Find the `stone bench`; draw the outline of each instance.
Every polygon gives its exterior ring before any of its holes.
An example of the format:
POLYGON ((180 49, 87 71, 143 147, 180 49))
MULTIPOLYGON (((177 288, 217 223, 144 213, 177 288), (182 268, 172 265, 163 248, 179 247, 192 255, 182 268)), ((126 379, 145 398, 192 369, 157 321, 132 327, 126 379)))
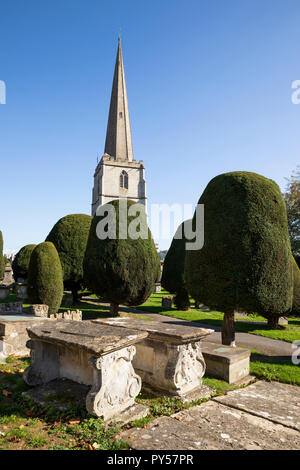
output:
POLYGON ((96 324, 90 321, 80 322, 61 320, 56 320, 28 328, 28 333, 31 339, 28 343, 31 351, 31 364, 24 373, 24 381, 31 386, 40 386, 59 379, 68 379, 78 384, 88 385, 90 389, 86 397, 86 408, 90 414, 102 417, 106 421, 117 419, 122 421, 121 415, 128 412, 129 408, 143 407, 145 417, 145 408, 140 405, 135 405, 135 399, 141 388, 141 378, 136 374, 132 365, 132 360, 136 351, 135 344, 149 336, 146 332, 96 324))
POLYGON ((103 319, 95 320, 92 322, 127 328, 133 328, 142 332, 146 332, 150 335, 135 345, 137 352, 133 362, 135 369, 142 379, 143 385, 147 384, 152 391, 160 391, 172 396, 185 397, 192 392, 203 391, 202 378, 205 372, 205 362, 202 355, 200 343, 202 339, 213 332, 213 330, 188 325, 184 325, 184 321, 180 322, 172 322, 171 317, 169 322, 149 321, 145 321, 122 317, 112 319, 103 319))
POLYGON ((242 383, 245 379, 249 378, 250 358, 251 353, 249 350, 237 347, 235 348, 205 341, 206 342, 202 342, 202 352, 206 365, 206 370, 207 374, 224 380, 230 384, 235 384, 242 383))

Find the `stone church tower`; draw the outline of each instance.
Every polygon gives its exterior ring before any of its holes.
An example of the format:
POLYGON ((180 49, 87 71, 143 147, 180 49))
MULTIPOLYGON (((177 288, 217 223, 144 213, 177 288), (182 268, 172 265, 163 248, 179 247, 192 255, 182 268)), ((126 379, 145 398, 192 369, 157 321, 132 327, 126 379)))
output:
POLYGON ((92 201, 92 215, 94 215, 98 206, 105 204, 113 199, 128 198, 146 206, 147 201, 146 194, 146 185, 144 177, 144 168, 143 161, 136 162, 133 156, 132 142, 126 86, 121 44, 120 37, 119 40, 111 97, 104 154, 96 168, 94 175, 94 183, 92 201))

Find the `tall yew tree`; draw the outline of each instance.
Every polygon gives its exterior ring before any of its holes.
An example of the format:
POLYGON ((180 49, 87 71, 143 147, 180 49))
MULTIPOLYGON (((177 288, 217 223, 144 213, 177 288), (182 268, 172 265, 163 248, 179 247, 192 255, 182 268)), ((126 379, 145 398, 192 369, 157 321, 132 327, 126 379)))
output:
POLYGON ((142 206, 132 201, 120 200, 114 200, 102 207, 102 216, 95 215, 91 225, 84 261, 84 279, 87 286, 96 294, 102 297, 111 303, 111 313, 118 314, 118 308, 120 304, 132 306, 138 305, 146 301, 153 291, 154 285, 160 271, 160 260, 150 231, 147 225, 146 216, 142 206), (145 234, 146 238, 132 238, 129 228, 134 226, 137 217, 132 215, 132 211, 138 208, 142 209, 141 223, 137 231, 145 234), (106 227, 115 227, 115 231, 107 232, 107 238, 99 238, 99 229, 106 227), (124 203, 127 216, 123 217, 122 207, 124 203))
POLYGON ((87 245, 89 232, 92 220, 91 216, 83 214, 71 214, 62 218, 56 223, 47 237, 46 241, 52 242, 56 248, 59 255, 63 271, 65 288, 72 290, 73 299, 76 303, 78 299, 78 290, 82 287, 83 281, 83 261, 87 245))
POLYGON ((16 255, 12 263, 12 267, 14 275, 16 282, 18 278, 27 279, 30 260, 31 255, 36 246, 35 244, 30 244, 23 246, 16 255))
POLYGON ((43 242, 35 247, 33 251, 30 259, 28 275, 28 293, 29 301, 34 304, 45 304, 49 306, 49 314, 55 314, 60 307, 63 294, 63 273, 60 260, 55 246, 50 242, 43 242))
POLYGON ((210 181, 198 203, 204 205, 204 245, 201 250, 187 251, 185 265, 185 279, 189 292, 196 291, 202 302, 225 313, 222 328, 222 344, 234 345, 234 311, 256 312, 266 317, 270 326, 275 327, 279 317, 289 312, 292 306, 293 288, 292 257, 287 222, 285 202, 279 188, 276 183, 258 174, 247 172, 233 172, 219 175, 210 181))
POLYGON ((177 308, 183 310, 188 310, 190 305, 188 292, 187 292, 184 280, 184 267, 186 248, 186 240, 184 234, 184 224, 192 222, 188 220, 179 225, 173 239, 170 247, 166 255, 164 262, 161 283, 162 287, 172 294, 176 294, 174 301, 177 308))

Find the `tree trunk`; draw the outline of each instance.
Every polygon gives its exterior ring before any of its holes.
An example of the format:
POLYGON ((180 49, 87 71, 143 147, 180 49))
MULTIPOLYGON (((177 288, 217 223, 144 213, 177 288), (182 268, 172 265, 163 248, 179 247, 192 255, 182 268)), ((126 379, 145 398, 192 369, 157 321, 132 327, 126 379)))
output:
POLYGON ((73 299, 73 303, 76 304, 77 304, 79 300, 78 291, 76 287, 72 287, 71 291, 72 293, 73 299))
POLYGON ((273 329, 277 329, 279 325, 279 317, 277 316, 270 316, 268 319, 267 324, 269 328, 273 329))
POLYGON ((226 312, 228 313, 224 313, 224 316, 222 324, 222 344, 230 346, 235 347, 235 337, 234 316, 234 312, 226 312))
POLYGON ((118 312, 119 304, 112 302, 110 304, 110 314, 116 316, 118 316, 118 312))
POLYGON ((200 301, 199 300, 195 300, 195 309, 199 309, 200 307, 200 301))

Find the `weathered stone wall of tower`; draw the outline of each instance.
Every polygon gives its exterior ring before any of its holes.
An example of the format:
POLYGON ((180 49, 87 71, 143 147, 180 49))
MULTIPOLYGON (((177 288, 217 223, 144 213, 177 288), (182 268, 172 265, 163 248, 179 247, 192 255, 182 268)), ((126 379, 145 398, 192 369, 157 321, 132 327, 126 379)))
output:
POLYGON ((146 184, 144 176, 144 166, 140 163, 126 163, 122 164, 115 162, 108 164, 102 162, 95 174, 93 197, 92 215, 94 215, 98 206, 105 204, 110 201, 119 198, 125 198, 133 200, 146 206, 146 184), (120 175, 122 171, 126 171, 128 178, 128 189, 120 187, 120 175))

